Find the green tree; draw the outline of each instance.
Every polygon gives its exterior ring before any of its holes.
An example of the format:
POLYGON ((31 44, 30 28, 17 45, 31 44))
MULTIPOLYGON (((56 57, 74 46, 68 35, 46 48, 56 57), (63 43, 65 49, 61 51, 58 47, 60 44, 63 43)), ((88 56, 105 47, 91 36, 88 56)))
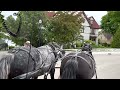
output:
POLYGON ((0 40, 3 39, 9 39, 9 35, 5 34, 7 33, 2 32, 3 28, 2 25, 2 21, 4 17, 1 13, 1 10, 0 12, 0 40))
MULTIPOLYGON (((30 40, 33 42, 31 42, 33 46, 38 47, 39 45, 39 39, 40 41, 40 45, 43 45, 45 43, 45 39, 43 35, 44 35, 45 30, 44 29, 41 31, 40 27, 45 27, 44 28, 46 27, 46 20, 47 22, 46 14, 42 11, 20 11, 17 13, 20 13, 22 18, 22 24, 20 32, 18 37, 16 38, 15 38, 11 36, 10 37, 11 40, 18 45, 23 45, 26 40, 30 40), (42 20, 42 24, 41 26, 39 25, 39 21, 40 19, 42 20), (41 32, 40 33, 40 34, 37 33, 41 32)), ((16 31, 18 27, 19 22, 19 18, 17 17, 15 20, 12 16, 12 15, 8 17, 6 21, 6 23, 8 27, 12 32, 16 32, 16 31)), ((7 32, 3 29, 2 30, 3 32, 7 32)))
POLYGON ((76 41, 80 36, 80 29, 82 28, 82 24, 84 21, 85 20, 81 17, 82 16, 77 14, 75 15, 76 12, 64 11, 59 11, 57 12, 56 12, 55 16, 50 19, 49 21, 48 30, 48 35, 47 33, 48 37, 47 40, 52 41, 54 41, 60 44, 65 44, 72 43, 73 45, 74 41, 76 41))
POLYGON ((116 31, 120 25, 120 11, 108 11, 108 13, 104 16, 102 18, 101 23, 101 27, 105 32, 110 33, 113 35, 117 32, 116 31))
POLYGON ((0 29, 2 26, 2 20, 4 16, 1 14, 1 10, 0 13, 0 29))
POLYGON ((116 48, 120 48, 120 27, 119 27, 114 36, 112 42, 111 47, 116 48))

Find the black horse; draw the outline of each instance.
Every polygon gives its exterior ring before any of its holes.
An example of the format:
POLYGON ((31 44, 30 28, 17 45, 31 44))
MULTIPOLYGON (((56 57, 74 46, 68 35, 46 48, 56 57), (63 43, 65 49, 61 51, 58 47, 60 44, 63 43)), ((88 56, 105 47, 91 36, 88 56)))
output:
POLYGON ((88 43, 88 46, 86 43, 86 45, 82 47, 82 51, 80 52, 77 51, 77 52, 70 53, 68 54, 64 57, 63 58, 61 63, 60 72, 60 79, 91 79, 96 73, 96 66, 94 58, 93 58, 91 50, 93 48, 89 48, 91 47, 88 43))
POLYGON ((15 48, 7 53, 2 55, 1 54, 0 65, 0 79, 25 79, 28 78, 26 79, 34 78, 32 79, 37 79, 38 76, 43 75, 47 72, 51 75, 51 79, 54 79, 55 65, 58 59, 63 57, 63 56, 65 53, 59 45, 55 43, 50 43, 47 45, 36 48, 35 47, 31 47, 31 51, 30 48, 28 47, 21 47, 15 48), (28 51, 30 50, 30 52, 28 51))

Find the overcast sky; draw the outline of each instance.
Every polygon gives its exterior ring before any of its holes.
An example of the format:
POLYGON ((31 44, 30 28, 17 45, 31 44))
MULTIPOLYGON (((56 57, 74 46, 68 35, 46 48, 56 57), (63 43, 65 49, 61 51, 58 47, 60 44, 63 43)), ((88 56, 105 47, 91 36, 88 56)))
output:
MULTIPOLYGON (((103 16, 107 14, 107 11, 85 11, 85 12, 88 17, 93 16, 100 26, 100 22, 102 17, 103 16)), ((19 11, 2 11, 2 13, 5 17, 5 18, 9 16, 10 15, 14 15, 12 14, 19 11)), ((15 45, 11 43, 11 41, 6 42, 10 45, 15 45)))
MULTIPOLYGON (((107 11, 85 11, 85 12, 88 17, 93 16, 98 23, 99 25, 102 17, 103 16, 107 14, 107 11)), ((14 12, 19 12, 17 11, 3 11, 2 13, 5 17, 5 18, 9 16, 9 15, 13 15, 14 12)))

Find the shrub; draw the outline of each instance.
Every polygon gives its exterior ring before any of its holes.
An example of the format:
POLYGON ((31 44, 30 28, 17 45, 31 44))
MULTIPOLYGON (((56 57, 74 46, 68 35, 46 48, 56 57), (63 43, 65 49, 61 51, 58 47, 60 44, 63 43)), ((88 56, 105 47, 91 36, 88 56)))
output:
POLYGON ((9 46, 9 49, 15 48, 15 46, 9 46))
POLYGON ((92 44, 90 45, 94 48, 97 48, 98 47, 94 41, 89 40, 85 40, 85 44, 86 43, 92 44))
POLYGON ((97 48, 105 48, 105 46, 104 46, 100 44, 99 44, 97 48))
POLYGON ((84 44, 80 42, 81 41, 76 41, 76 47, 80 47, 84 44))
POLYGON ((112 42, 111 47, 114 48, 120 48, 120 27, 119 27, 114 36, 112 42))

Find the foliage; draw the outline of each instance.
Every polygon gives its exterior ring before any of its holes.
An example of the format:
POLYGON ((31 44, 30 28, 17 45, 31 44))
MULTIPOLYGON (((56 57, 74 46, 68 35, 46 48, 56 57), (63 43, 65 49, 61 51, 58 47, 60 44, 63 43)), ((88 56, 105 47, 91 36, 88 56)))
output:
MULTIPOLYGON (((16 38, 15 38, 11 36, 10 39, 15 43, 18 45, 23 45, 26 40, 32 41, 32 45, 36 47, 38 47, 39 45, 39 39, 40 41, 40 46, 43 45, 45 42, 44 35, 44 31, 46 30, 41 30, 41 27, 47 27, 45 25, 45 23, 47 20, 45 13, 42 11, 20 11, 17 13, 20 13, 22 18, 22 24, 20 32, 18 37, 16 38), (41 19, 43 23, 40 25, 42 26, 40 26, 38 22, 39 22, 40 18, 41 19)), ((12 16, 12 15, 8 17, 6 21, 8 27, 12 32, 16 32, 17 28, 18 29, 19 20, 18 16, 15 20, 12 16)), ((3 32, 7 32, 3 29, 2 30, 3 32)))
POLYGON ((101 27, 105 32, 110 33, 113 35, 117 32, 116 31, 120 25, 120 11, 108 11, 108 13, 104 16, 102 17, 101 26, 101 27))
POLYGON ((2 20, 4 16, 1 14, 1 10, 0 13, 0 29, 2 26, 2 20))
POLYGON ((1 39, 0 40, 0 44, 5 43, 5 40, 1 39))
POLYGON ((59 11, 57 12, 56 12, 55 16, 49 20, 48 31, 49 35, 48 33, 48 37, 47 40, 50 41, 54 41, 60 44, 65 44, 70 45, 71 42, 73 44, 75 40, 78 40, 80 36, 80 29, 82 25, 82 24, 84 21, 82 17, 81 16, 81 15, 76 14, 75 16, 75 12, 65 11, 59 11))
POLYGON ((81 47, 82 45, 83 44, 79 41, 76 41, 76 47, 81 47))
POLYGON ((9 49, 15 48, 15 46, 9 46, 9 49))
POLYGON ((119 27, 114 36, 112 42, 111 47, 114 48, 120 48, 120 27, 119 27))
POLYGON ((0 50, 6 50, 8 48, 8 44, 3 41, 0 43, 0 50))
POLYGON ((88 40, 83 41, 86 43, 92 44, 90 45, 94 48, 97 48, 98 47, 94 41, 88 40))

